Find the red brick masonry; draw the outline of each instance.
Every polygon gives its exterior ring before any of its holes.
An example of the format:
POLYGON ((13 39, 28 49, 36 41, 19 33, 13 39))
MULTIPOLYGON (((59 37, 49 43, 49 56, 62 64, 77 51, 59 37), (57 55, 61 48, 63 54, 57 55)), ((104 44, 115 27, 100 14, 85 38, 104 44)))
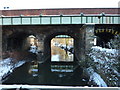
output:
POLYGON ((2 10, 2 13, 1 14, 5 16, 17 16, 22 15, 26 16, 33 15, 41 15, 39 14, 46 15, 61 15, 59 14, 67 15, 71 15, 69 14, 73 15, 82 13, 87 14, 99 14, 103 12, 106 14, 118 14, 119 13, 120 15, 120 8, 65 8, 67 9, 64 8, 62 9, 30 9, 16 10, 2 10))

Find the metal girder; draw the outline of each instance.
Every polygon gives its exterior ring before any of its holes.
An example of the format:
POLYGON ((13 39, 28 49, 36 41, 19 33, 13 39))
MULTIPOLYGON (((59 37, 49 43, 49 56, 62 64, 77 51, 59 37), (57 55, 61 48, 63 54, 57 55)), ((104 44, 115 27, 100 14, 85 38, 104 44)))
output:
POLYGON ((45 15, 33 16, 22 16, 24 15, 16 16, 1 16, 0 19, 0 25, 44 25, 48 24, 46 25, 51 24, 84 24, 88 23, 101 24, 120 24, 120 15, 102 15, 104 14, 100 15, 87 15, 81 14, 79 15, 51 15, 53 16, 49 15, 45 15))

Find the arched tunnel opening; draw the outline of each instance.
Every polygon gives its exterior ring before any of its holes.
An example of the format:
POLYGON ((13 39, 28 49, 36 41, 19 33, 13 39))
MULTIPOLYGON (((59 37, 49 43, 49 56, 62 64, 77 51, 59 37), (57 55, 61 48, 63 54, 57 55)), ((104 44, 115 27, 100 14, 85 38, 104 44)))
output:
POLYGON ((95 32, 95 36, 96 36, 94 40, 95 44, 93 45, 99 46, 105 48, 111 48, 110 43, 108 43, 112 40, 114 40, 115 36, 120 33, 117 31, 115 31, 111 29, 102 29, 100 30, 96 30, 95 32))
POLYGON ((75 34, 72 34, 64 32, 56 32, 58 33, 54 33, 47 35, 47 36, 44 41, 44 54, 45 60, 48 60, 50 62, 76 62, 75 51, 76 53, 75 49, 78 44, 76 40, 77 40, 74 35, 75 34))
POLYGON ((3 58, 11 57, 12 58, 17 59, 15 60, 27 59, 31 58, 36 59, 37 57, 36 53, 38 52, 38 47, 37 49, 38 45, 38 40, 36 36, 34 34, 22 32, 15 32, 13 33, 6 38, 6 42, 7 40, 6 45, 6 50, 3 52, 6 54, 3 54, 3 58))
POLYGON ((51 59, 52 63, 53 61, 60 62, 73 62, 74 60, 74 40, 71 36, 65 35, 58 35, 54 37, 51 41, 51 59))
POLYGON ((77 38, 76 37, 73 33, 63 32, 56 32, 58 33, 54 33, 47 35, 47 36, 44 43, 44 51, 45 49, 44 54, 44 61, 50 64, 51 65, 50 68, 51 72, 74 72, 75 68, 79 66, 77 62, 78 62, 78 59, 76 57, 79 44, 78 43, 79 39, 77 38))
POLYGON ((11 35, 7 38, 7 47, 8 45, 7 50, 24 50, 22 51, 26 50, 29 50, 31 46, 36 46, 37 48, 38 44, 38 40, 35 35, 22 32, 20 32, 22 33, 19 32, 15 33, 11 35))
POLYGON ((22 49, 23 43, 23 42, 28 35, 29 34, 23 33, 15 33, 11 35, 7 38, 7 43, 8 45, 7 50, 14 50, 12 49, 18 50, 22 49))

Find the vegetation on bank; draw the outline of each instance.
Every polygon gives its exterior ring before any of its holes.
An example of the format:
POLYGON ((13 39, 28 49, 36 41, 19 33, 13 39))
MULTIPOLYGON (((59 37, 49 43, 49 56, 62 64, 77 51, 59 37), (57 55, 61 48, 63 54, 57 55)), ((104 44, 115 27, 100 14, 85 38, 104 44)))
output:
MULTIPOLYGON (((106 44, 109 46, 109 50, 108 48, 104 48, 96 46, 97 47, 92 47, 92 48, 89 52, 88 50, 88 55, 86 57, 86 61, 82 62, 85 64, 83 64, 85 68, 92 68, 94 71, 95 72, 99 74, 105 82, 106 82, 107 86, 112 87, 116 87, 120 86, 119 77, 120 79, 120 50, 119 52, 120 48, 120 35, 116 35, 115 38, 110 40, 111 41, 106 44)), ((94 80, 92 83, 95 85, 93 86, 97 86, 97 84, 95 84, 94 80)))

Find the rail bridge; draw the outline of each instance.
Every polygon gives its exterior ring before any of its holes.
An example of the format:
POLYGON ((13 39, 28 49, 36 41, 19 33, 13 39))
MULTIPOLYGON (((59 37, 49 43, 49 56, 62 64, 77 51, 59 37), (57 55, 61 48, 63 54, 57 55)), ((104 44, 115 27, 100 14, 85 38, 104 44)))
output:
POLYGON ((119 11, 117 8, 101 9, 103 8, 99 9, 52 9, 54 10, 49 9, 31 10, 3 10, 1 15, 0 18, 0 24, 2 27, 3 43, 3 51, 5 51, 15 49, 25 50, 26 48, 26 40, 30 35, 34 35, 38 39, 39 45, 38 47, 43 56, 47 58, 47 57, 51 57, 51 40, 58 35, 67 35, 73 38, 74 40, 74 56, 75 61, 78 61, 85 60, 85 53, 94 45, 99 45, 104 46, 102 42, 106 43, 116 35, 119 34, 120 36, 120 16, 118 12, 119 11), (95 42, 96 37, 97 38, 97 42, 95 42))

